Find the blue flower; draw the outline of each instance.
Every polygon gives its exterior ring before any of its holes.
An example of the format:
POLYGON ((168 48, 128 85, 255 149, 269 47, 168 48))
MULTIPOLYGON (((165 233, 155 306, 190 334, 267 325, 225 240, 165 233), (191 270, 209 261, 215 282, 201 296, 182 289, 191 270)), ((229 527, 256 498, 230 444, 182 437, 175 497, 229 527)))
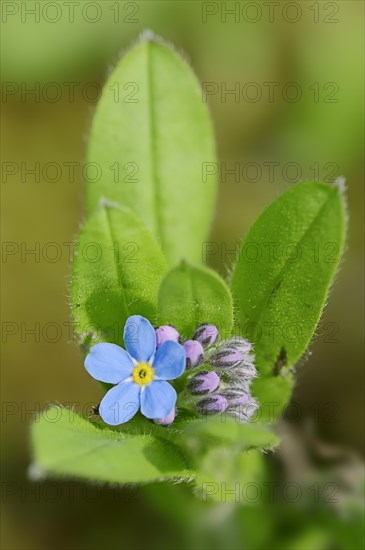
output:
POLYGON ((107 424, 118 425, 130 420, 140 408, 143 415, 149 419, 164 418, 174 409, 177 397, 175 389, 166 381, 178 378, 185 370, 186 355, 183 346, 173 341, 165 341, 156 351, 156 332, 148 320, 141 316, 135 315, 128 318, 124 330, 124 342, 127 351, 117 345, 109 343, 96 344, 90 351, 85 360, 85 368, 92 377, 99 381, 116 385, 106 393, 100 404, 99 411, 102 418, 107 424))

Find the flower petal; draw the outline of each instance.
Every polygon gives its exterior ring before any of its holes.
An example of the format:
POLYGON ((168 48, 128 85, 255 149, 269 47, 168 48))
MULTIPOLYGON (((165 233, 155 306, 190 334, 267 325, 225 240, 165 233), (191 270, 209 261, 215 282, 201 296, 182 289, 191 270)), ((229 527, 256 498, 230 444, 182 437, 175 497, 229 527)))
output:
POLYGON ((155 352, 156 348, 156 336, 155 331, 150 322, 145 318, 138 315, 130 316, 125 324, 124 333, 124 341, 126 349, 133 358, 139 362, 144 361, 148 362, 155 352))
POLYGON ((175 405, 177 397, 176 391, 168 382, 162 381, 153 381, 150 385, 143 387, 141 394, 141 411, 144 416, 150 419, 162 418, 168 415, 175 405))
POLYGON ((99 343, 92 347, 84 362, 85 368, 91 376, 97 380, 108 383, 116 384, 130 376, 134 365, 128 353, 123 349, 115 344, 107 343, 99 343))
POLYGON ((153 367, 155 372, 155 376, 163 380, 169 380, 178 378, 184 372, 186 364, 186 353, 183 346, 173 341, 166 341, 157 349, 153 363, 153 367))
POLYGON ((118 425, 129 421, 137 412, 140 406, 140 386, 130 381, 124 381, 108 391, 100 403, 99 411, 100 415, 105 422, 110 425, 118 425))

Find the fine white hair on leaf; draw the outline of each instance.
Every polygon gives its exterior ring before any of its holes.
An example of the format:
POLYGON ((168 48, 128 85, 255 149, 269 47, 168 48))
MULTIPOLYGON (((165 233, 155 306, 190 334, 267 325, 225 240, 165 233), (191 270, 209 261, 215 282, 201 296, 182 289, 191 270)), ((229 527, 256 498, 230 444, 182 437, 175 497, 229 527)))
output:
POLYGON ((104 197, 101 197, 99 201, 98 206, 99 209, 108 208, 118 208, 121 206, 116 202, 110 201, 110 200, 104 197))
POLYGON ((144 42, 153 41, 160 42, 164 42, 164 40, 158 35, 153 31, 150 29, 145 29, 140 33, 139 37, 138 42, 144 42))
POLYGON ((41 481, 45 479, 46 479, 47 475, 46 471, 39 466, 39 465, 35 463, 31 463, 28 467, 27 472, 27 476, 30 481, 34 482, 41 481))
POLYGON ((338 187, 338 188, 342 194, 343 193, 346 191, 346 178, 343 176, 339 176, 333 183, 334 186, 338 187))

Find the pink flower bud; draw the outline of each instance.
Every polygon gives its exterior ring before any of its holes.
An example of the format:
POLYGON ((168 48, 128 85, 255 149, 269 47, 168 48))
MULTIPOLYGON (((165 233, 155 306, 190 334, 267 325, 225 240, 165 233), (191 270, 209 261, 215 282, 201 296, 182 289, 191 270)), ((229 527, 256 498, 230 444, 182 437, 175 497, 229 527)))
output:
POLYGON ((174 327, 170 325, 164 325, 166 326, 161 326, 156 329, 156 346, 157 348, 161 346, 165 341, 171 340, 176 342, 179 343, 179 334, 175 327, 174 327))
POLYGON ((156 424, 164 426, 168 426, 172 424, 175 418, 176 414, 176 407, 174 407, 170 413, 165 417, 163 418, 155 419, 152 421, 156 424))
POLYGON ((204 359, 204 350, 200 342, 193 340, 186 340, 183 344, 186 354, 186 368, 188 369, 196 367, 202 363, 204 359))
POLYGON ((218 338, 219 335, 217 327, 211 324, 205 323, 200 325, 194 334, 193 339, 200 342, 204 348, 208 347, 214 344, 218 338))
POLYGON ((220 379, 217 373, 213 371, 202 371, 192 377, 188 383, 188 387, 190 391, 193 395, 201 395, 213 392, 217 390, 220 384, 220 379))

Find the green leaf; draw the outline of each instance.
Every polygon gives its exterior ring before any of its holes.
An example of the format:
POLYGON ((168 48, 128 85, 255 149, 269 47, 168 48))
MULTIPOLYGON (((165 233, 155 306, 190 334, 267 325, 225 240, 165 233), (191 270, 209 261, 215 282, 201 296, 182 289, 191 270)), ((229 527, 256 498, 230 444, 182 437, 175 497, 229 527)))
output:
POLYGON ((121 344, 123 329, 126 320, 131 314, 142 314, 153 322, 156 314, 158 286, 167 268, 165 259, 157 244, 149 232, 132 212, 125 208, 119 208, 105 206, 96 211, 87 221, 81 231, 73 266, 71 293, 72 313, 76 331, 85 339, 91 333, 96 339, 121 344))
POLYGON ((88 147, 88 162, 97 163, 101 178, 93 173, 87 185, 87 203, 89 212, 93 211, 102 197, 127 206, 134 210, 158 240, 170 264, 175 264, 183 257, 193 261, 201 260, 201 247, 209 232, 216 193, 215 176, 202 180, 203 162, 212 167, 216 160, 212 125, 208 111, 202 99, 200 86, 188 64, 170 47, 146 33, 141 41, 126 53, 120 60, 106 83, 93 120, 88 147))
POLYGON ((199 325, 206 322, 216 325, 220 332, 221 337, 230 334, 233 321, 232 299, 228 288, 222 279, 213 271, 207 268, 192 266, 182 261, 179 266, 171 270, 162 281, 158 297, 158 316, 159 324, 173 324, 185 338, 190 338, 199 325))
POLYGON ((289 401, 291 395, 293 383, 293 375, 289 372, 281 376, 274 375, 273 371, 265 374, 263 373, 258 377, 254 379, 251 388, 251 393, 259 399, 260 409, 258 413, 260 421, 268 423, 273 422, 278 415, 282 413, 289 401))
POLYGON ((246 504, 260 503, 262 496, 262 490, 265 479, 265 467, 263 456, 259 451, 253 450, 242 452, 238 452, 232 448, 220 447, 215 447, 208 450, 201 462, 201 466, 197 474, 196 480, 197 490, 204 502, 211 498, 215 501, 246 504))
POLYGON ((316 328, 343 251, 346 225, 345 205, 341 185, 329 185, 317 182, 306 182, 292 188, 267 208, 252 227, 243 242, 238 261, 232 274, 231 287, 241 332, 254 344, 256 359, 261 375, 278 375, 284 368, 294 364, 306 350, 316 328))
POLYGON ((140 483, 173 477, 186 478, 192 474, 188 472, 185 462, 174 445, 158 439, 150 435, 132 435, 97 425, 79 416, 72 410, 53 407, 33 423, 32 432, 35 465, 42 471, 53 474, 74 476, 88 479, 108 482, 127 483, 131 482, 140 483))
POLYGON ((183 438, 199 438, 197 439, 207 438, 212 441, 212 439, 220 443, 230 443, 243 450, 254 448, 258 448, 263 449, 272 448, 280 443, 279 437, 263 424, 259 423, 251 423, 243 424, 238 422, 226 415, 219 415, 215 417, 207 417, 203 419, 195 419, 176 426, 177 430, 181 432, 183 438))

